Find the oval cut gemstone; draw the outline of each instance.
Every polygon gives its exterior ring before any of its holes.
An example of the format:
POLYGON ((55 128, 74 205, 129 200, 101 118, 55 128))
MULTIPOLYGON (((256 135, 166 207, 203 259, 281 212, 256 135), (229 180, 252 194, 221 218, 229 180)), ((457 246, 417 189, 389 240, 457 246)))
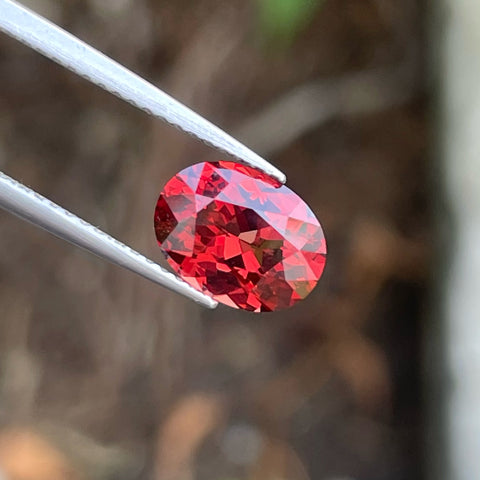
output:
POLYGON ((260 171, 244 165, 228 161, 220 161, 213 163, 200 163, 184 169, 169 181, 160 195, 155 209, 154 226, 157 239, 170 264, 184 280, 196 288, 209 292, 214 299, 232 307, 253 311, 273 311, 289 307, 307 296, 315 286, 323 272, 326 260, 326 242, 321 226, 311 210, 301 198, 288 188, 260 171))

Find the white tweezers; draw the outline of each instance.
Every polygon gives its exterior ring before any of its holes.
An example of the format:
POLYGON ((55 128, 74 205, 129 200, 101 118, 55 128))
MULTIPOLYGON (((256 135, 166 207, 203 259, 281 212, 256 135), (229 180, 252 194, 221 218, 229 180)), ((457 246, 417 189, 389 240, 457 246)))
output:
MULTIPOLYGON (((247 164, 262 170, 283 183, 286 179, 284 174, 258 155, 211 123, 147 81, 49 21, 12 0, 0 0, 0 30, 93 83, 150 114, 178 127, 247 164)), ((180 278, 165 270, 154 262, 22 184, 0 172, 0 207, 41 228, 98 256, 185 296, 206 307, 216 308, 217 302, 203 293, 194 289, 180 278)))

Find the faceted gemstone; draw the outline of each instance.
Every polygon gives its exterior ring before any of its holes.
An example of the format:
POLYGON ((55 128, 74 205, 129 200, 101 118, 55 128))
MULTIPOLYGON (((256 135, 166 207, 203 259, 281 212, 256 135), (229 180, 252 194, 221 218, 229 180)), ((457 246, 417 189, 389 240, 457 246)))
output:
POLYGON ((251 311, 273 311, 289 307, 309 294, 315 286, 323 272, 326 259, 326 242, 319 222, 304 201, 288 188, 260 171, 234 162, 220 161, 213 163, 200 163, 184 169, 167 183, 158 200, 155 211, 154 223, 157 240, 172 267, 186 281, 196 288, 209 292, 212 297, 226 305, 251 311))

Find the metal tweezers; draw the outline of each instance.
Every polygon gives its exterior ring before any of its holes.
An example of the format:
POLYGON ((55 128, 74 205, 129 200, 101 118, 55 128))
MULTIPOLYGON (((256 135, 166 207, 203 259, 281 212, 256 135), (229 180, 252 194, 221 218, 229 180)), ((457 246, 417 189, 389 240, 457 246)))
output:
MULTIPOLYGON (((257 168, 284 183, 285 175, 261 157, 208 121, 147 81, 49 21, 12 0, 0 0, 0 30, 84 78, 148 113, 173 125, 249 165, 257 168)), ((187 297, 206 307, 215 308, 218 302, 192 287, 181 279, 139 253, 0 171, 0 207, 35 225, 104 259, 116 264, 187 297)))

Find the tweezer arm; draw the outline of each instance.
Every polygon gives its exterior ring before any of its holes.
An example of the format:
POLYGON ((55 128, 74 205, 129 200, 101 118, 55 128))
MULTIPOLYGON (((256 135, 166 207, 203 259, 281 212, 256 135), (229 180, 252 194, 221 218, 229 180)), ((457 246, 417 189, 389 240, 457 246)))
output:
POLYGON ((57 205, 20 183, 0 172, 0 207, 48 231, 56 236, 68 241, 115 264, 119 265, 171 290, 181 294, 208 308, 215 308, 218 304, 213 299, 196 290, 186 283, 161 267, 115 239, 66 210, 57 205))
POLYGON ((284 174, 258 155, 214 125, 150 83, 49 21, 11 0, 0 0, 0 30, 17 39, 37 51, 95 84, 154 116, 164 120, 199 138, 209 144, 237 158, 252 166, 260 169, 284 183, 286 179, 284 174))

